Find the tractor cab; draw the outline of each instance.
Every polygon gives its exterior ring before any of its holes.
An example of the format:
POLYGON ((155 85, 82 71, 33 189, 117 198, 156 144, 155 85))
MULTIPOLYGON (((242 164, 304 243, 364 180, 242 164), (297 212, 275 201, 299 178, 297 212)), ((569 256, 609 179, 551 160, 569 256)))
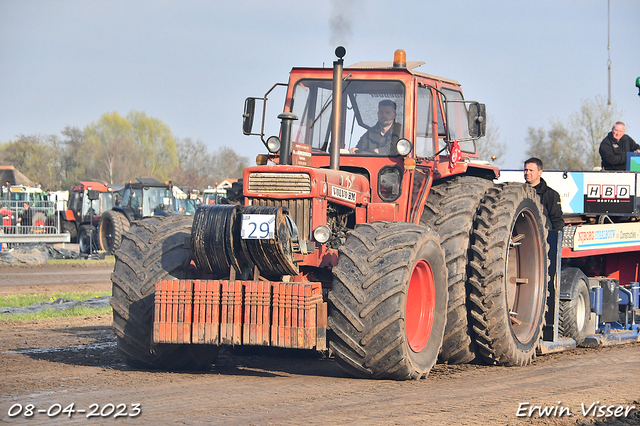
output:
POLYGON ((116 207, 117 210, 121 210, 127 217, 129 221, 136 220, 157 215, 164 215, 169 211, 171 199, 171 188, 169 184, 160 182, 152 178, 137 178, 137 182, 129 182, 124 189, 120 206, 116 207))

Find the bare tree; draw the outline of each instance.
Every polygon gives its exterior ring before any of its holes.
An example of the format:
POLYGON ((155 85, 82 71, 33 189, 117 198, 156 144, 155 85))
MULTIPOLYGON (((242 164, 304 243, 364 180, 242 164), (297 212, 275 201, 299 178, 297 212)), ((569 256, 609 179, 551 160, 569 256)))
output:
POLYGON ((499 130, 499 126, 495 123, 490 115, 487 115, 486 132, 485 136, 477 141, 477 147, 479 159, 490 160, 494 157, 497 164, 500 164, 504 158, 508 149, 506 142, 501 141, 499 130))
POLYGON ((566 122, 550 119, 551 128, 547 131, 541 127, 537 129, 529 127, 526 142, 529 147, 526 154, 540 158, 543 162, 546 169, 575 170, 589 170, 600 165, 599 145, 609 131, 611 127, 622 115, 614 104, 608 105, 603 96, 597 96, 592 100, 583 100, 579 111, 572 113, 566 122))
POLYGON ((584 154, 571 130, 558 120, 550 120, 551 129, 547 131, 542 127, 537 129, 529 127, 526 141, 529 147, 526 153, 526 157, 536 157, 542 160, 545 169, 570 170, 580 170, 584 168, 584 154))
POLYGON ((237 179, 242 177, 243 171, 248 165, 249 161, 248 157, 245 157, 238 154, 231 148, 227 147, 220 147, 213 155, 213 164, 214 166, 212 170, 215 183, 218 184, 224 180, 224 179, 231 178, 237 179))
POLYGON ((615 103, 608 105, 606 99, 599 95, 592 99, 583 100, 579 111, 572 114, 570 119, 573 128, 575 129, 576 135, 586 154, 585 163, 586 168, 590 169, 601 165, 601 159, 599 153, 599 147, 601 142, 610 130, 615 122, 622 116, 622 112, 618 111, 617 107, 615 103))
POLYGON ((213 162, 212 157, 208 152, 207 148, 203 141, 199 140, 194 142, 191 138, 185 138, 181 140, 176 138, 177 155, 179 164, 173 173, 171 178, 174 183, 191 188, 196 188, 203 189, 210 185, 214 185, 215 181, 212 175, 213 162))

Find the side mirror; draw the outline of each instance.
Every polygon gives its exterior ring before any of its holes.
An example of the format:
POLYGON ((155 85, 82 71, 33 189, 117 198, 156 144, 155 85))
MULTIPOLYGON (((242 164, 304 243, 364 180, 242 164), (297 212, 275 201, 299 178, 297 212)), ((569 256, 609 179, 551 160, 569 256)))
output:
POLYGON ((255 107, 255 98, 246 98, 245 103, 243 117, 243 135, 250 135, 252 132, 253 123, 254 119, 255 107))
POLYGON ((469 129, 469 135, 473 138, 477 138, 485 136, 486 130, 486 109, 485 104, 475 103, 469 103, 468 121, 469 129))
POLYGON ((100 192, 96 190, 88 190, 87 192, 87 196, 89 200, 95 200, 99 199, 100 195, 100 192))

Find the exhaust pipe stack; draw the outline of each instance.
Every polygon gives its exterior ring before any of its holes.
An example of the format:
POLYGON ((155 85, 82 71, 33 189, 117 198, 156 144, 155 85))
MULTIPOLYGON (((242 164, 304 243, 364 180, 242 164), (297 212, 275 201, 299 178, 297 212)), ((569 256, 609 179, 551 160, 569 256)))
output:
POLYGON ((292 127, 293 121, 299 119, 296 115, 292 113, 285 113, 278 115, 278 118, 281 119, 281 128, 280 132, 281 136, 281 143, 279 159, 279 164, 284 165, 291 165, 291 156, 292 146, 291 137, 292 127))
POLYGON ((342 85, 343 63, 343 58, 346 53, 346 49, 341 46, 336 48, 335 53, 338 58, 337 60, 333 62, 333 87, 332 110, 332 125, 331 134, 330 157, 330 169, 339 170, 340 145, 342 138, 341 132, 342 104, 342 85))

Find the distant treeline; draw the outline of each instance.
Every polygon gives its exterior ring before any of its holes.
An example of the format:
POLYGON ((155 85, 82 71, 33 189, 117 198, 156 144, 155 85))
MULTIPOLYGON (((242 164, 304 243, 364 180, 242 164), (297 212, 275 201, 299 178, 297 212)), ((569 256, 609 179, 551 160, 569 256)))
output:
POLYGON ((248 166, 248 158, 239 155, 230 147, 223 147, 211 154, 201 140, 194 141, 190 138, 179 139, 174 137, 168 126, 161 121, 138 111, 131 111, 124 117, 115 112, 103 114, 98 121, 90 123, 84 129, 68 126, 59 135, 19 135, 16 140, 0 143, 0 164, 13 166, 29 178, 47 190, 64 190, 81 180, 114 183, 124 183, 137 177, 152 177, 161 181, 170 180, 178 185, 201 189, 221 182, 227 178, 241 178, 243 169, 248 166))

